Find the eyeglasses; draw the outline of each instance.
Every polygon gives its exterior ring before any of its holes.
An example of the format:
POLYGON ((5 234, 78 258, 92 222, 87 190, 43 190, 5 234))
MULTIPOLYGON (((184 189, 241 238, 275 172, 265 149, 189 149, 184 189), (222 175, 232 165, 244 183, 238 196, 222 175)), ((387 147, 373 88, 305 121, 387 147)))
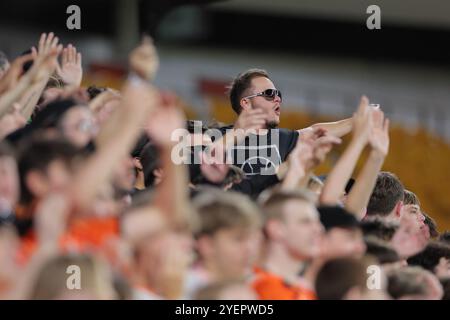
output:
POLYGON ((277 95, 282 101, 282 95, 280 90, 274 89, 267 89, 262 92, 258 93, 248 96, 241 98, 243 99, 250 98, 254 97, 261 96, 265 98, 270 100, 274 100, 277 95))

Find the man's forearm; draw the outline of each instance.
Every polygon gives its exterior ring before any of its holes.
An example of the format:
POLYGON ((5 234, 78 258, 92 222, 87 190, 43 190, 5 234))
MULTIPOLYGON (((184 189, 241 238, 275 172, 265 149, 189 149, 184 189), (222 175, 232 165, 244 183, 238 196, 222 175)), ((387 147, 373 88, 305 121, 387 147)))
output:
POLYGON ((29 88, 26 92, 22 97, 20 101, 20 105, 22 106, 21 114, 23 115, 25 119, 29 119, 33 113, 35 108, 36 107, 43 92, 47 84, 47 81, 41 81, 41 82, 29 88))
POLYGON ((343 120, 332 122, 322 123, 318 123, 311 126, 311 128, 315 129, 317 128, 321 128, 325 130, 330 134, 337 137, 341 137, 351 132, 353 126, 353 122, 352 118, 348 118, 343 120))
POLYGON ((165 145, 161 151, 161 160, 163 167, 164 176, 161 184, 157 186, 155 201, 155 205, 165 213, 169 219, 169 221, 175 224, 185 222, 187 218, 184 213, 188 211, 187 209, 189 201, 188 184, 188 174, 186 165, 182 163, 180 164, 176 164, 171 160, 172 149, 172 145, 165 145))
POLYGON ((372 192, 376 182, 377 176, 384 162, 385 157, 376 151, 372 151, 366 163, 356 181, 347 199, 346 208, 348 211, 353 213, 360 219, 362 219, 364 214, 363 210, 365 209, 369 201, 372 192))
POLYGON ((320 203, 328 205, 335 205, 338 201, 342 193, 345 189, 345 186, 351 175, 355 167, 359 157, 366 144, 366 142, 356 137, 350 142, 350 144, 344 152, 327 178, 320 198, 320 203))
POLYGON ((26 91, 28 87, 32 84, 32 78, 29 74, 25 74, 14 88, 10 90, 3 94, 0 98, 0 117, 4 116, 8 112, 12 106, 14 102, 18 101, 23 95, 26 91))

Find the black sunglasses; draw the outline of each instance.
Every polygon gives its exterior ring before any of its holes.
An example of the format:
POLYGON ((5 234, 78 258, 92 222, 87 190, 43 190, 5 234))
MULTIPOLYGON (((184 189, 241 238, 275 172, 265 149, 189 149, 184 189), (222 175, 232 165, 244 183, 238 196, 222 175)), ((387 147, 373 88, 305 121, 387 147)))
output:
POLYGON ((262 96, 268 99, 273 100, 274 100, 277 95, 282 101, 282 95, 280 90, 274 89, 267 89, 262 92, 254 94, 249 96, 243 97, 243 99, 255 97, 260 96, 262 96))

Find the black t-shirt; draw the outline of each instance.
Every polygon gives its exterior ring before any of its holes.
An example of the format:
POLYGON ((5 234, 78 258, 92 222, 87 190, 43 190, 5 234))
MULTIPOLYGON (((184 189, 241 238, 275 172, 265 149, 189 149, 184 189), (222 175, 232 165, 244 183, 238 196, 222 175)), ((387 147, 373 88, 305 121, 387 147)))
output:
MULTIPOLYGON (((286 129, 268 129, 267 134, 261 135, 251 134, 246 137, 244 141, 233 147, 228 151, 234 165, 240 168, 245 172, 247 176, 266 175, 274 175, 278 166, 287 159, 287 157, 295 146, 299 135, 297 131, 286 129)), ((231 129, 232 126, 220 128, 221 134, 225 134, 227 129, 231 129)))
MULTIPOLYGON (((246 173, 246 179, 239 184, 233 186, 232 190, 243 192, 253 197, 257 197, 261 192, 279 182, 276 173, 276 169, 280 164, 286 160, 289 154, 296 145, 299 134, 297 131, 286 129, 269 129, 266 135, 257 135, 251 134, 242 142, 236 145, 229 150, 229 155, 234 165, 242 169, 246 173)), ((232 126, 220 128, 220 130, 224 135, 226 130, 232 128, 232 126)))

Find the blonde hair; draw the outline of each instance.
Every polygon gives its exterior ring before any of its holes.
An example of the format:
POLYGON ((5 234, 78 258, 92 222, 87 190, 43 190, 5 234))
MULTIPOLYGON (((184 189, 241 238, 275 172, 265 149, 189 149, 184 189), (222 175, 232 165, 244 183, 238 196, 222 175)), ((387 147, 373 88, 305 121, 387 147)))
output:
POLYGON ((102 261, 90 255, 84 254, 62 254, 50 258, 42 265, 37 274, 30 293, 29 299, 48 300, 59 299, 68 295, 71 296, 75 294, 90 295, 88 296, 99 300, 108 299, 113 299, 117 296, 113 288, 113 280, 108 268, 102 261), (71 274, 69 271, 71 266, 75 266, 79 268, 80 272, 80 290, 71 290, 68 286, 68 281, 71 274))

